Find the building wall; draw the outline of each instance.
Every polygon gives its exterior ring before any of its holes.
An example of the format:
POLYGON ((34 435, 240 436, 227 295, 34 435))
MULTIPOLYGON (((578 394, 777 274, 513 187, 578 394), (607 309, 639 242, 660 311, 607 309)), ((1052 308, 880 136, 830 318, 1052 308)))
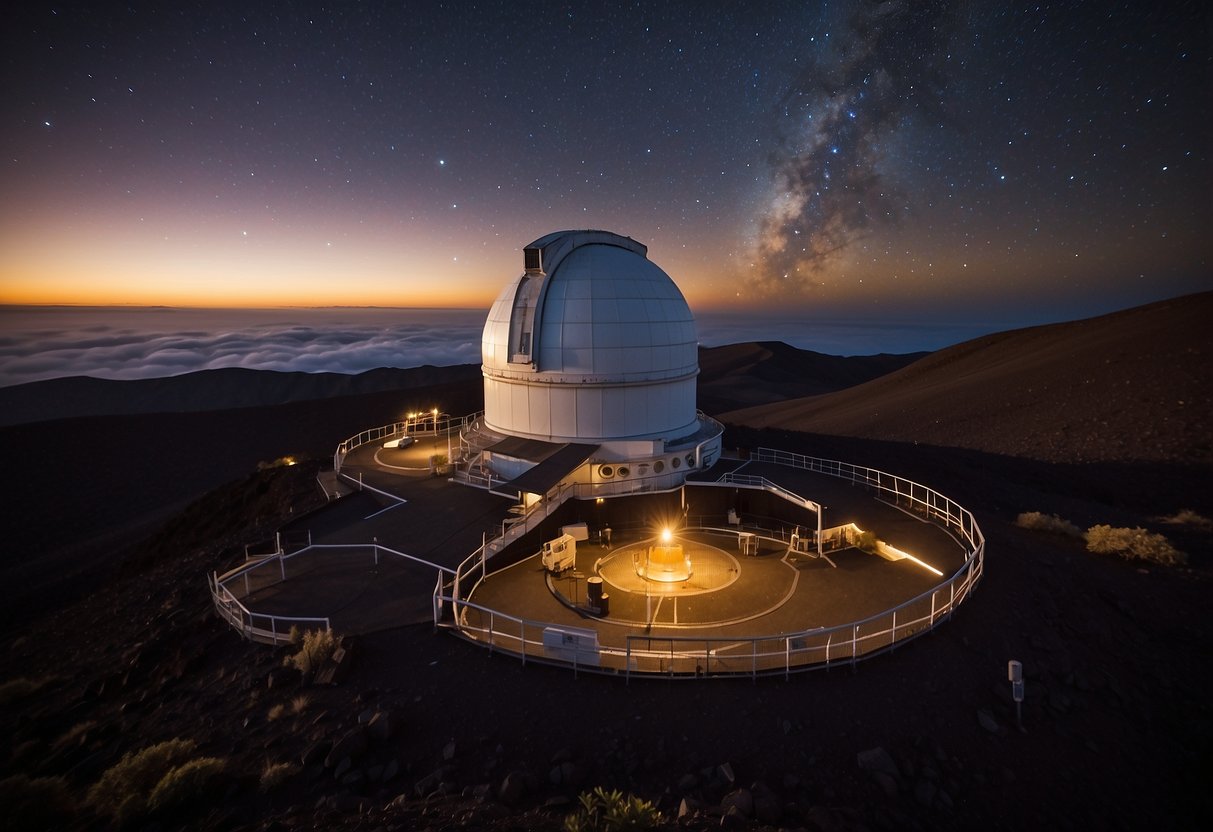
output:
POLYGON ((648 384, 603 386, 572 383, 545 383, 539 380, 509 379, 498 378, 485 373, 485 420, 490 428, 511 435, 557 442, 595 442, 613 439, 653 439, 679 436, 695 429, 696 422, 696 390, 694 377, 648 384))

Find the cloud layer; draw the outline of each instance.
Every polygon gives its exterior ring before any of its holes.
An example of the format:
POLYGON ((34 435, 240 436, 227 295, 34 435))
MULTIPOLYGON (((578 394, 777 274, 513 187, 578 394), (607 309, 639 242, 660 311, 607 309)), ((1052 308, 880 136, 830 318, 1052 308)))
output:
MULTIPOLYGON (((357 373, 380 367, 404 368, 425 365, 479 364, 484 310, 206 310, 38 308, 0 307, 0 387, 52 378, 81 375, 112 379, 165 377, 199 370, 232 367, 282 371, 357 373)), ((1005 327, 987 322, 924 322, 756 317, 707 312, 696 315, 699 340, 704 347, 753 341, 781 340, 797 347, 835 355, 899 353, 936 349, 1005 327)))
POLYGON ((232 367, 285 371, 357 373, 376 368, 479 363, 483 312, 475 310, 272 310, 267 312, 182 310, 10 309, 0 311, 0 387, 75 374, 114 379, 165 377, 199 370, 232 367))

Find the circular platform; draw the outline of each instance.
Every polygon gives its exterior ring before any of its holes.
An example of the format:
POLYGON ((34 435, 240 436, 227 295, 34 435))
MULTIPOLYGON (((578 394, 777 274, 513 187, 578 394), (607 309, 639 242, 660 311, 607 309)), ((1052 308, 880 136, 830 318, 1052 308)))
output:
POLYGON ((615 592, 670 596, 695 595, 721 590, 733 584, 739 578, 740 566, 737 559, 719 548, 701 541, 679 537, 677 544, 677 555, 673 556, 676 546, 664 546, 655 538, 623 546, 595 563, 595 571, 615 592), (689 570, 683 565, 690 562, 689 570))

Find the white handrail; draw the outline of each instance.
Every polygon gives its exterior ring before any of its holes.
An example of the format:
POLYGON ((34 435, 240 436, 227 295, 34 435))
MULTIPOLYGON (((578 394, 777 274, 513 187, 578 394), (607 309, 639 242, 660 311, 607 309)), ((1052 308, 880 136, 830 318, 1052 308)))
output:
MULTIPOLYGON (((760 447, 750 459, 821 473, 868 486, 922 511, 927 518, 957 532, 964 543, 964 563, 950 577, 923 593, 892 608, 857 621, 826 628, 814 628, 792 633, 729 637, 626 635, 624 648, 601 648, 599 670, 614 671, 693 675, 784 672, 827 666, 841 659, 852 663, 884 651, 933 629, 967 599, 983 572, 985 539, 971 512, 947 497, 916 482, 872 468, 760 447), (656 642, 667 649, 651 649, 656 642)), ((550 663, 571 664, 543 654, 541 641, 526 638, 527 627, 542 629, 556 625, 515 616, 470 601, 480 580, 468 581, 479 568, 484 575, 487 560, 533 528, 571 496, 585 496, 583 487, 567 483, 559 491, 534 503, 518 523, 502 528, 501 534, 474 550, 454 570, 374 543, 371 547, 377 559, 382 551, 436 570, 433 610, 436 628, 444 603, 452 604, 454 629, 469 639, 512 652, 499 641, 517 642, 517 653, 525 664, 529 648, 550 663), (487 616, 487 627, 468 624, 467 611, 478 611, 487 616), (443 593, 445 576, 452 577, 451 594, 443 593), (510 624, 510 632, 499 631, 497 620, 510 624)), ((250 638, 272 636, 277 641, 277 622, 323 621, 328 628, 329 619, 264 615, 249 611, 224 585, 276 559, 272 554, 208 579, 218 613, 250 638), (254 616, 270 620, 271 632, 253 627, 254 616)), ((760 486, 802 503, 811 502, 764 478, 742 474, 733 476, 733 482, 760 486)), ((366 551, 366 546, 316 544, 286 556, 278 551, 276 560, 303 555, 315 549, 351 548, 366 551)), ((353 449, 355 440, 392 427, 388 426, 361 433, 342 444, 337 453, 353 449)))

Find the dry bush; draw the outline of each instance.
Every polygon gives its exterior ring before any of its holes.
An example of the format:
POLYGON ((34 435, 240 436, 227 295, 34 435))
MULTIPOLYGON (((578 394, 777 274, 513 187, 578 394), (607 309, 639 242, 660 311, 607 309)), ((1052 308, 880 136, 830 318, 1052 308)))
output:
POLYGON ((83 738, 87 736, 88 732, 97 727, 97 722, 93 720, 86 720, 76 724, 54 741, 52 748, 57 751, 61 751, 81 744, 83 738))
POLYGON ((173 769, 163 776, 152 791, 147 801, 148 810, 154 813, 165 812, 181 806, 189 804, 206 796, 217 777, 223 773, 226 767, 226 761, 218 758, 210 757, 200 757, 189 761, 173 769))
POLYGON ((1161 522, 1174 525, 1184 525, 1202 529, 1208 529, 1213 528, 1213 521, 1190 509, 1183 509, 1173 515, 1159 518, 1161 522))
POLYGON ((303 713, 311 701, 311 697, 306 694, 299 694, 292 698, 290 705, 291 713, 297 716, 303 713))
POLYGON ((33 695, 50 685, 57 678, 52 676, 47 676, 36 679, 31 679, 27 677, 20 677, 9 680, 0 685, 0 706, 6 706, 33 695))
POLYGON ((331 630, 311 630, 300 634, 296 627, 291 629, 291 643, 300 645, 298 652, 284 659, 283 666, 292 666, 300 671, 305 679, 310 679, 315 673, 333 653, 336 648, 336 639, 331 630))
POLYGON ((1117 554, 1126 559, 1138 559, 1165 565, 1181 565, 1187 562, 1187 555, 1175 549, 1163 535, 1149 532, 1142 528, 1116 528, 1106 525, 1091 526, 1085 535, 1088 550, 1095 553, 1106 554, 1117 554))
POLYGON ((563 826, 565 832, 639 832, 658 828, 665 819, 652 803, 630 794, 625 795, 618 790, 608 791, 600 786, 591 791, 584 792, 579 796, 577 810, 566 816, 563 826))
POLYGON ((280 718, 286 712, 286 706, 280 703, 274 705, 268 710, 267 717, 268 721, 274 721, 280 718))
POLYGON ((1083 533, 1077 526, 1055 514, 1049 515, 1034 511, 1019 514, 1016 520, 1016 525, 1022 528, 1072 537, 1082 539, 1083 533))
POLYGON ((290 762, 267 763, 260 776, 260 791, 266 793, 278 787, 289 778, 298 772, 298 767, 290 762))
POLYGON ((116 764, 108 769, 101 778, 87 793, 87 802, 101 814, 110 816, 121 826, 147 814, 149 797, 164 778, 180 765, 185 764, 196 747, 193 741, 178 738, 154 745, 137 752, 128 753, 116 764))

